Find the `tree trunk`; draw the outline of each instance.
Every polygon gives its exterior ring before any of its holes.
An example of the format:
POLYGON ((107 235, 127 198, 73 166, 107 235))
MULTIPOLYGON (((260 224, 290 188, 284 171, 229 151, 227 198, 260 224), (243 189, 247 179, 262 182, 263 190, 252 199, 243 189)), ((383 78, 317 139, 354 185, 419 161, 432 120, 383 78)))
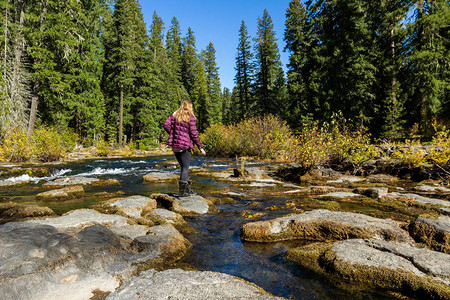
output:
POLYGON ((120 85, 120 104, 119 123, 119 147, 122 147, 123 145, 123 93, 124 93, 123 89, 123 85, 120 85))
POLYGON ((36 80, 33 86, 32 96, 31 101, 31 105, 29 121, 28 128, 28 136, 30 136, 33 134, 35 127, 37 116, 37 112, 39 100, 38 94, 40 83, 39 79, 36 79, 36 80))

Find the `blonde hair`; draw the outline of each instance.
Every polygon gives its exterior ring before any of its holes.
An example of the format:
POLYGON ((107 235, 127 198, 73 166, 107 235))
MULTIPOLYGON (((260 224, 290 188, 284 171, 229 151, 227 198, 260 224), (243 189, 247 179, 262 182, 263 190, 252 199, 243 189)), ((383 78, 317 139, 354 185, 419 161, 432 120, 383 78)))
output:
POLYGON ((195 119, 195 117, 193 113, 193 107, 192 102, 188 101, 189 100, 184 100, 181 105, 179 109, 174 112, 174 116, 178 122, 184 122, 188 123, 190 122, 190 118, 191 114, 195 119))

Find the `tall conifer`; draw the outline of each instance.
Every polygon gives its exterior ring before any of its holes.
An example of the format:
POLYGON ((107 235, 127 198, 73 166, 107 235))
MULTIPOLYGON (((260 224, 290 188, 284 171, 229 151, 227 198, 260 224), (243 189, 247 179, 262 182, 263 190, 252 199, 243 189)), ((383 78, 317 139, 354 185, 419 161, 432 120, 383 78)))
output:
POLYGON ((234 79, 235 85, 235 89, 234 93, 238 100, 233 106, 235 110, 236 121, 238 121, 255 115, 253 101, 252 89, 254 72, 254 68, 253 55, 251 51, 250 37, 248 34, 247 26, 243 20, 239 30, 239 41, 237 49, 235 70, 236 74, 234 79))
POLYGON ((209 118, 208 123, 211 124, 222 122, 222 103, 220 81, 216 58, 215 54, 216 52, 213 44, 210 42, 205 50, 202 51, 202 60, 205 67, 207 85, 208 87, 208 95, 210 103, 209 112, 209 118))
POLYGON ((258 103, 257 109, 259 113, 283 114, 285 109, 284 96, 284 89, 285 85, 284 78, 277 41, 273 27, 272 20, 267 10, 264 10, 263 17, 258 19, 257 34, 255 41, 256 62, 255 83, 255 90, 258 103))

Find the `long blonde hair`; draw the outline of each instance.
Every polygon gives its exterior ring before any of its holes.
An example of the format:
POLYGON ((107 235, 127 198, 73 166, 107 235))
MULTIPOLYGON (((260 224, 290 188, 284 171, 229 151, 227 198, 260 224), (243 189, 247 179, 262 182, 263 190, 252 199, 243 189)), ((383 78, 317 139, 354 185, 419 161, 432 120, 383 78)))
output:
POLYGON ((178 122, 184 122, 189 123, 190 121, 190 117, 191 115, 195 118, 193 111, 193 107, 192 102, 188 101, 189 100, 184 100, 181 105, 179 109, 174 112, 174 116, 178 122))

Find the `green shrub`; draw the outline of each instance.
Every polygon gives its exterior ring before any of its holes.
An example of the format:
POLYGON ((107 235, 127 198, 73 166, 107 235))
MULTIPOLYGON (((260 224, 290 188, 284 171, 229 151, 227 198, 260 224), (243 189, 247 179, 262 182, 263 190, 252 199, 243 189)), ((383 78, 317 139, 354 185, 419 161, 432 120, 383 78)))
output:
POLYGON ((33 155, 36 159, 44 162, 55 161, 60 159, 65 156, 66 151, 66 147, 64 143, 63 137, 55 128, 51 127, 41 126, 34 131, 33 138, 33 142, 32 149, 33 155))
POLYGON ((66 130, 62 131, 61 135, 62 141, 66 150, 66 151, 70 152, 74 150, 77 146, 77 144, 80 140, 80 139, 77 133, 76 134, 72 128, 67 128, 66 130))
POLYGON ((107 157, 111 152, 111 150, 110 146, 105 140, 101 139, 99 140, 98 141, 95 150, 96 151, 96 155, 103 157, 107 157))
POLYGON ((203 145, 208 154, 215 156, 251 156, 266 159, 284 160, 293 158, 291 151, 293 142, 295 142, 293 134, 285 122, 276 117, 268 114, 267 116, 254 118, 243 121, 235 125, 226 126, 221 124, 215 124, 208 128, 201 136, 203 145))
POLYGON ((13 162, 21 162, 28 161, 32 156, 32 149, 30 146, 30 140, 28 139, 26 131, 23 128, 17 127, 4 133, 2 139, 2 143, 0 146, 0 155, 2 160, 13 162))

